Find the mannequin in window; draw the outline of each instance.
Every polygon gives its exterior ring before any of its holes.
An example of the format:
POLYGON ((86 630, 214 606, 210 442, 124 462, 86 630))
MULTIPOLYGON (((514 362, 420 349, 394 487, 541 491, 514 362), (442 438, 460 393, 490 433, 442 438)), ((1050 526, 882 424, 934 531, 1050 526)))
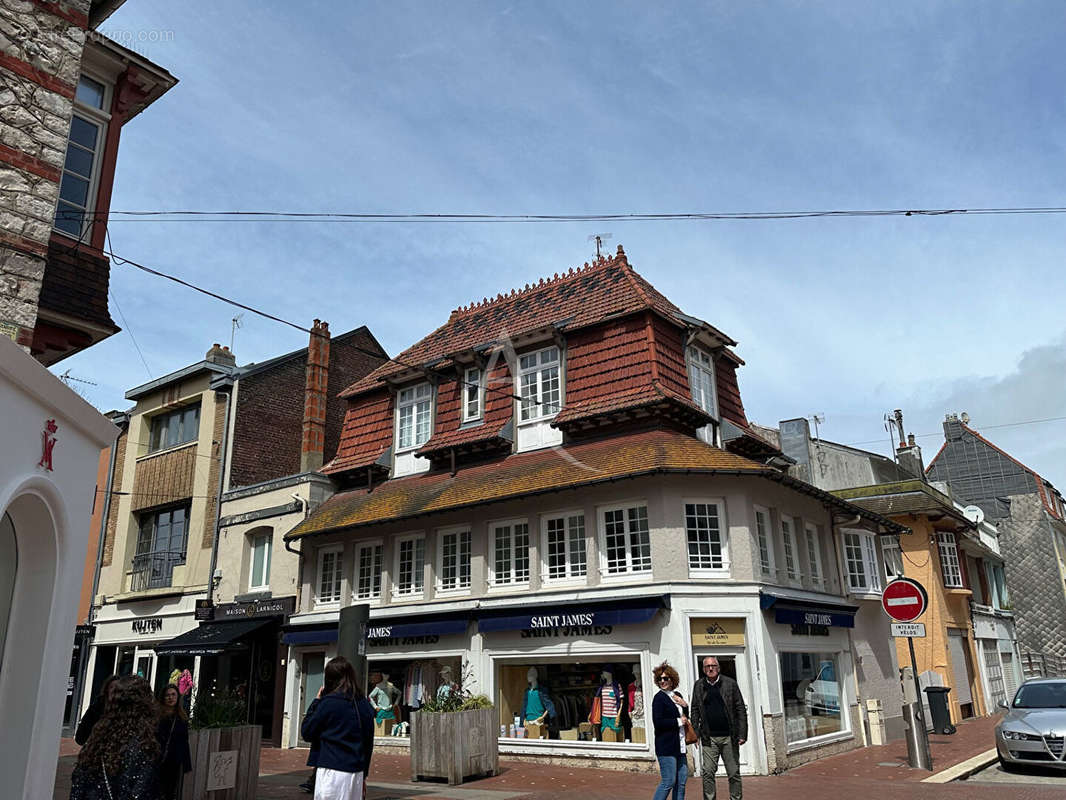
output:
POLYGON ((378 723, 395 721, 396 717, 394 708, 400 692, 389 680, 389 674, 377 672, 371 674, 370 678, 374 686, 368 697, 369 701, 376 711, 375 721, 378 723))
POLYGON ((608 729, 617 732, 621 731, 621 718, 626 702, 621 685, 614 680, 613 672, 608 668, 601 673, 601 683, 593 697, 593 707, 588 721, 593 724, 600 724, 601 732, 608 729), (599 714, 600 720, 594 719, 599 714))
POLYGON ((442 701, 446 699, 451 695, 459 690, 459 685, 453 680, 452 667, 445 665, 440 668, 439 675, 441 683, 437 691, 437 700, 442 701))
POLYGON ((640 675, 639 670, 639 665, 632 665, 633 681, 629 686, 627 691, 628 695, 628 706, 633 728, 645 728, 644 718, 645 712, 643 695, 640 675))
POLYGON ((520 720, 522 724, 533 723, 544 725, 548 725, 550 730, 555 728, 556 710, 554 704, 546 690, 539 684, 537 667, 530 667, 527 673, 527 687, 523 700, 523 705, 520 720))

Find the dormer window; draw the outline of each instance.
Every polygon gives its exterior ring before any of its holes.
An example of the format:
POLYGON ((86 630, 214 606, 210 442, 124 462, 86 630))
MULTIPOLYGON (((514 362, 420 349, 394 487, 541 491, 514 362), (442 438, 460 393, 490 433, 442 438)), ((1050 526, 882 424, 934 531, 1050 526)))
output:
POLYGON ((464 423, 480 420, 483 414, 484 398, 484 388, 482 384, 482 370, 478 368, 470 368, 465 370, 464 381, 462 388, 463 406, 462 418, 464 423))
POLYGON ((91 225, 95 206, 100 164, 110 116, 107 112, 109 89, 108 85, 82 74, 77 87, 74 105, 54 225, 56 229, 80 240, 91 225))
POLYGON ((418 448, 430 439, 432 410, 432 388, 428 382, 399 391, 397 402, 397 416, 396 451, 401 452, 418 448))
POLYGON ((520 413, 520 422, 526 422, 551 417, 559 412, 561 405, 560 359, 559 348, 554 346, 519 357, 519 394, 521 398, 520 413))
POLYGON ((714 421, 700 429, 697 434, 701 440, 713 445, 719 445, 718 428, 719 413, 717 400, 714 363, 711 355, 696 346, 689 346, 686 350, 686 360, 693 401, 703 410, 713 417, 714 421))

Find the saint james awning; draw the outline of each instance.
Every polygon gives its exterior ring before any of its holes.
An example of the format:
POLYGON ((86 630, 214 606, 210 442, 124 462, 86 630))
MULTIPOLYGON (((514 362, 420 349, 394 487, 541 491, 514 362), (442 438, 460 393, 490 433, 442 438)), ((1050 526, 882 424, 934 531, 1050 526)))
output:
POLYGON ((264 626, 274 623, 276 619, 268 618, 250 618, 233 621, 207 622, 170 640, 158 644, 153 647, 157 655, 215 655, 221 653, 248 649, 248 642, 242 641, 245 637, 264 626))
POLYGON ((760 607, 764 610, 774 610, 774 622, 783 624, 854 628, 854 616, 860 606, 796 597, 781 593, 760 592, 760 607))
POLYGON ((386 619, 370 620, 367 625, 367 640, 372 640, 402 637, 416 637, 421 636, 465 634, 467 630, 468 620, 464 617, 460 618, 441 619, 412 622, 396 622, 386 619))
POLYGON ((284 645, 303 645, 324 644, 336 642, 339 634, 337 624, 333 623, 332 625, 318 625, 296 626, 285 629, 283 634, 282 641, 284 645))
POLYGON ((669 595, 597 602, 575 602, 562 605, 544 605, 526 604, 520 614, 513 611, 481 616, 478 621, 479 632, 488 632, 582 626, 609 626, 646 623, 651 620, 660 609, 669 607, 669 595))

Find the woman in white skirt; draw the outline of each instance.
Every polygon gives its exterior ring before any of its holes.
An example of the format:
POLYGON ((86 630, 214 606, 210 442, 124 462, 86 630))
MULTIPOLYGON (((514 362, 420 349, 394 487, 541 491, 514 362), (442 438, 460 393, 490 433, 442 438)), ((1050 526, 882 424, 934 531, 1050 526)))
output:
POLYGON ((324 672, 324 685, 308 709, 301 728, 302 737, 318 750, 317 768, 314 795, 315 800, 363 800, 366 780, 373 748, 374 711, 358 685, 352 665, 344 657, 336 657, 326 664, 324 672))

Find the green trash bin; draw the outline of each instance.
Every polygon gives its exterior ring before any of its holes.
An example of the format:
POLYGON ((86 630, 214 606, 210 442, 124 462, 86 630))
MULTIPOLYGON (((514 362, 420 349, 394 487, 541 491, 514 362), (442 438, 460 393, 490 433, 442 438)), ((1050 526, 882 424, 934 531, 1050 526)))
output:
POLYGON ((956 733, 956 727, 951 723, 948 705, 948 695, 951 687, 937 686, 929 686, 923 690, 927 694, 932 720, 932 728, 934 733, 948 735, 956 733))

